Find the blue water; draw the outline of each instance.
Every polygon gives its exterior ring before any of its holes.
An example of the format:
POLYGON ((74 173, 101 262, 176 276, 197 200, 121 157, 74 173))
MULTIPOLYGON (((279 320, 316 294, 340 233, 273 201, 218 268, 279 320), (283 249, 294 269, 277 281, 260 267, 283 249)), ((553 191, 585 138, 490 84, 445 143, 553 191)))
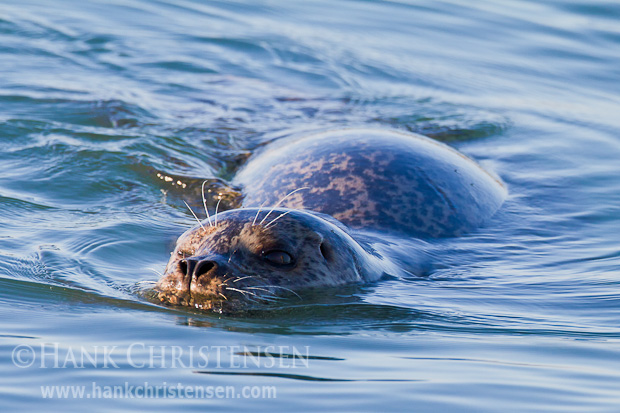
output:
POLYGON ((539 1, 511 0, 452 1, 146 1, 4 0, 0 5, 0 370, 1 411, 187 411, 224 410, 480 412, 620 412, 620 25, 620 5, 605 0, 539 1), (433 243, 434 268, 428 276, 387 280, 374 285, 319 293, 301 303, 253 317, 226 316, 161 306, 148 295, 148 286, 161 275, 176 236, 194 224, 182 200, 196 201, 190 185, 205 179, 224 187, 244 160, 264 143, 299 132, 346 126, 372 126, 414 131, 446 142, 475 159, 506 182, 510 198, 486 227, 463 237, 433 243), (106 386, 148 386, 176 386, 274 386, 276 398, 180 397, 160 389, 157 397, 104 397, 106 386), (93 396, 48 399, 41 396, 44 386, 100 386, 93 396), (210 360, 190 359, 191 348, 202 348, 210 360))

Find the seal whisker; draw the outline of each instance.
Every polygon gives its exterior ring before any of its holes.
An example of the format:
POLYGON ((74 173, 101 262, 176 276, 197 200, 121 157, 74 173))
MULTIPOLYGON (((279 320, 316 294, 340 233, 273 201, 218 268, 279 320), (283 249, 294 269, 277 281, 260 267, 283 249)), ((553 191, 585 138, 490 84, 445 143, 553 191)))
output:
POLYGON ((249 286, 244 288, 247 290, 248 289, 253 289, 262 291, 271 292, 271 291, 266 288, 257 287, 249 286))
POLYGON ((292 212, 292 209, 281 214, 266 225, 265 224, 264 229, 266 229, 273 225, 275 221, 276 221, 282 217, 292 212))
POLYGON ((236 291, 243 294, 243 295, 250 294, 258 297, 258 295, 252 292, 239 289, 234 288, 227 286, 226 285, 226 289, 229 290, 236 291))
POLYGON ((262 285, 259 287, 272 288, 279 288, 289 292, 293 294, 299 298, 300 300, 302 297, 294 291, 285 287, 274 285, 262 285))
POLYGON ((246 289, 255 289, 260 291, 264 291, 269 293, 271 294, 266 295, 260 295, 261 298, 264 298, 271 299, 271 301, 275 301, 280 300, 283 298, 278 296, 272 295, 270 290, 264 288, 256 287, 246 287, 246 289))
POLYGON ((301 187, 290 192, 285 196, 277 203, 274 205, 267 215, 263 218, 259 224, 260 225, 264 224, 263 223, 267 218, 273 211, 276 208, 285 200, 290 196, 299 191, 306 189, 310 189, 310 187, 301 187))
POLYGON ((256 295, 257 299, 262 300, 269 302, 275 302, 281 299, 281 298, 276 296, 263 294, 264 295, 256 295))
POLYGON ((259 300, 258 302, 257 300, 250 297, 246 297, 247 300, 251 302, 259 304, 259 300))
POLYGON ((275 302, 277 301, 277 297, 274 297, 260 296, 259 299, 264 301, 271 302, 275 302))
POLYGON ((219 286, 226 285, 227 282, 232 279, 236 277, 233 276, 231 277, 226 279, 220 284, 219 285, 219 286))
POLYGON ((214 217, 215 224, 214 227, 217 227, 217 218, 219 205, 222 199, 220 195, 218 195, 218 203, 217 201, 214 217))
POLYGON ((255 217, 254 218, 253 223, 252 221, 252 225, 253 227, 256 223, 256 221, 262 209, 266 203, 268 201, 266 201, 262 203, 260 207, 259 207, 255 217))
POLYGON ((239 281, 243 279, 247 279, 254 278, 260 281, 261 280, 265 280, 265 278, 261 276, 257 275, 253 275, 249 276, 245 276, 234 281, 233 282, 239 281))
POLYGON ((189 205, 187 203, 184 199, 183 201, 189 210, 200 225, 203 230, 205 230, 205 229, 201 222, 196 215, 189 205))
POLYGON ((245 298, 251 301, 256 302, 257 302, 253 297, 256 297, 257 299, 265 301, 272 302, 276 301, 280 298, 275 296, 269 295, 259 295, 253 292, 245 290, 246 289, 238 289, 229 287, 225 287, 229 290, 237 291, 238 292, 244 295, 245 298), (252 297, 249 297, 245 294, 250 294, 252 297))
POLYGON ((207 180, 203 181, 201 189, 202 193, 202 198, 205 211, 209 223, 211 227, 213 227, 213 223, 211 222, 211 218, 209 213, 208 210, 205 195, 205 185, 207 182, 207 180))
POLYGON ((256 276, 245 276, 243 277, 237 278, 234 280, 232 281, 235 283, 242 280, 250 278, 256 278, 256 276))
POLYGON ((228 298, 223 294, 221 293, 217 293, 226 300, 228 301, 228 298))

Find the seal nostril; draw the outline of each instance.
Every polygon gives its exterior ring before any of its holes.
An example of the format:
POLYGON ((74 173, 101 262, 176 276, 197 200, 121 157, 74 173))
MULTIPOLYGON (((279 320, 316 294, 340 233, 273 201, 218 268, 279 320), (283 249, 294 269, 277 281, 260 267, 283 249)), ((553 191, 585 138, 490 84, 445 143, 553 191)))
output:
POLYGON ((178 268, 181 273, 186 276, 191 276, 196 279, 213 271, 219 267, 215 261, 205 260, 201 260, 194 258, 187 258, 179 261, 178 268))
POLYGON ((185 275, 188 275, 188 265, 186 260, 181 260, 178 265, 180 272, 185 275))
POLYGON ((194 277, 197 279, 204 275, 206 275, 210 272, 214 271, 217 267, 217 265, 214 261, 210 261, 204 260, 206 261, 202 261, 198 262, 194 270, 194 277))

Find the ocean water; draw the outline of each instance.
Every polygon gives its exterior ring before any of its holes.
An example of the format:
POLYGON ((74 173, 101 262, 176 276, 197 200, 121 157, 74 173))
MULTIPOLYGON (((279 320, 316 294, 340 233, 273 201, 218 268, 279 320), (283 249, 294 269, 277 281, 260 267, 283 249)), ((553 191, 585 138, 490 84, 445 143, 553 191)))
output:
POLYGON ((0 6, 0 372, 1 411, 245 411, 586 412, 620 412, 620 40, 620 5, 606 0, 356 1, 210 1, 174 0, 85 1, 3 0, 0 6), (486 226, 465 236, 433 242, 434 268, 428 275, 318 293, 300 303, 251 316, 230 316, 159 305, 147 291, 162 272, 176 237, 194 223, 183 201, 200 203, 192 189, 205 178, 216 188, 224 188, 245 159, 265 143, 300 132, 351 126, 390 128, 424 134, 452 145, 503 179, 510 193, 506 203, 486 226))

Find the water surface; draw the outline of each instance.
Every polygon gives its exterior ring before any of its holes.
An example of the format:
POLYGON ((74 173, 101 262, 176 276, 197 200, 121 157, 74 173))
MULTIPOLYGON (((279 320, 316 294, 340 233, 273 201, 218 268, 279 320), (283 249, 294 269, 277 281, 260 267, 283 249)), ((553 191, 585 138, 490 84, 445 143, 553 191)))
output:
POLYGON ((496 412, 500 410, 618 412, 620 373, 620 169, 620 98, 620 6, 609 1, 480 1, 470 5, 455 1, 332 2, 238 1, 5 1, 0 6, 0 366, 0 403, 5 411, 72 411, 120 409, 124 411, 297 410, 496 412), (224 186, 248 156, 265 143, 300 132, 352 125, 414 131, 446 142, 474 158, 506 182, 510 196, 501 210, 485 227, 466 236, 433 243, 436 266, 429 276, 387 280, 375 285, 319 293, 301 303, 251 317, 234 317, 160 306, 140 292, 163 271, 176 236, 194 224, 182 200, 197 201, 190 187, 205 178, 224 186), (41 386, 142 386, 146 382, 154 386, 275 386, 277 398, 199 398, 181 397, 43 399, 41 386), (192 347, 206 347, 207 366, 189 359, 192 347), (80 352, 100 358, 80 364, 80 352), (104 346, 112 363, 105 366, 104 346))

